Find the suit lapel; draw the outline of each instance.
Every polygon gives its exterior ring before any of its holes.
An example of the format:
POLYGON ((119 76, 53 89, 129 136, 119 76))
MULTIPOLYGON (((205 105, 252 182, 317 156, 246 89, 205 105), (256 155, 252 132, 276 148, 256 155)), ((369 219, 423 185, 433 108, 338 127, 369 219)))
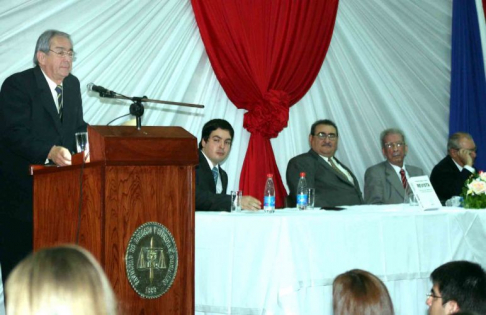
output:
MULTIPOLYGON (((328 162, 327 162, 319 155, 312 150, 310 150, 317 158, 320 164, 321 165, 327 170, 325 171, 331 172, 336 175, 337 178, 343 182, 349 185, 354 186, 353 183, 350 182, 347 177, 346 177, 342 174, 338 172, 331 167, 328 162)), ((351 174, 353 174, 345 167, 334 157, 335 160, 344 168, 351 174)))
POLYGON ((62 129, 62 125, 60 121, 58 112, 50 89, 46 79, 45 78, 40 67, 34 68, 34 72, 36 80, 37 87, 40 91, 39 95, 41 102, 43 105, 45 110, 48 112, 52 119, 55 127, 58 133, 61 133, 62 129))
POLYGON ((199 166, 201 170, 200 174, 204 176, 198 180, 204 181, 205 184, 209 187, 211 192, 216 193, 216 186, 214 182, 214 178, 211 170, 207 160, 203 153, 199 150, 199 166))
POLYGON ((391 165, 386 160, 385 164, 385 168, 386 180, 390 183, 391 187, 393 187, 402 198, 404 198, 404 192, 403 185, 399 179, 397 174, 391 165))

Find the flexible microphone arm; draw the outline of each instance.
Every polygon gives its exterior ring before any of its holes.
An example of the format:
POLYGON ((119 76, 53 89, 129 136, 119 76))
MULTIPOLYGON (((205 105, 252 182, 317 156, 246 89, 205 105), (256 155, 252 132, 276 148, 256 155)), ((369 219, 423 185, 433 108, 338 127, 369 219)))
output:
POLYGON ((187 107, 200 108, 204 108, 204 105, 195 104, 178 102, 166 101, 160 100, 150 99, 145 96, 141 97, 128 97, 119 93, 117 93, 99 86, 97 86, 91 83, 87 85, 88 91, 94 91, 99 93, 100 97, 112 98, 125 100, 129 100, 133 102, 130 108, 130 114, 136 116, 136 124, 137 130, 141 130, 141 118, 144 112, 144 107, 142 102, 148 102, 162 104, 180 106, 187 107))

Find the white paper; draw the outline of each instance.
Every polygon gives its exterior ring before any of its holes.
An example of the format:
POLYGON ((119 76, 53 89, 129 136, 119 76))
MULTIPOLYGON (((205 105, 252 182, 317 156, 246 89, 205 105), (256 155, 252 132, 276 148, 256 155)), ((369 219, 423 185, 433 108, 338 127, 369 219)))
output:
POLYGON ((442 208, 442 204, 437 196, 433 187, 431 184, 428 176, 418 176, 409 178, 408 182, 422 210, 430 210, 442 208))

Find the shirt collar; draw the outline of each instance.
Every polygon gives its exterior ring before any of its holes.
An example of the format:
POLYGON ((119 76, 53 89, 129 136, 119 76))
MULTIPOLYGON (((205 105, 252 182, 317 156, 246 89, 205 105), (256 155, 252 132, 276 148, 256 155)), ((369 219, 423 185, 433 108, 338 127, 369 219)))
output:
POLYGON ((216 166, 217 166, 219 165, 214 165, 211 160, 207 157, 203 151, 201 149, 201 153, 203 154, 207 161, 211 170, 216 166))
POLYGON ((403 167, 400 168, 400 167, 393 164, 389 162, 388 162, 394 170, 398 173, 399 173, 401 169, 404 169, 406 173, 406 167, 404 162, 403 167))
MULTIPOLYGON (((46 79, 49 86, 51 90, 55 90, 55 88, 56 88, 58 84, 53 81, 53 80, 48 77, 42 69, 41 67, 41 70, 43 74, 46 79)), ((62 86, 62 82, 60 85, 62 86)))

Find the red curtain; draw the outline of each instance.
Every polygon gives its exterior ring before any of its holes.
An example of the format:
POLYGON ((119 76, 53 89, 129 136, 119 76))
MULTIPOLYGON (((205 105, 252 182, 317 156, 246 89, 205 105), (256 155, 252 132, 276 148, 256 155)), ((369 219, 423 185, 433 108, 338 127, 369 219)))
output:
POLYGON ((315 80, 322 65, 331 40, 338 6, 338 0, 208 0, 191 0, 196 19, 210 62, 219 81, 228 97, 236 107, 248 111, 244 116, 244 126, 251 134, 249 145, 240 177, 240 189, 247 195, 251 195, 262 200, 267 173, 273 173, 276 192, 276 207, 283 207, 285 198, 287 194, 277 167, 270 139, 278 136, 279 132, 288 125, 289 108, 304 96, 315 80))

